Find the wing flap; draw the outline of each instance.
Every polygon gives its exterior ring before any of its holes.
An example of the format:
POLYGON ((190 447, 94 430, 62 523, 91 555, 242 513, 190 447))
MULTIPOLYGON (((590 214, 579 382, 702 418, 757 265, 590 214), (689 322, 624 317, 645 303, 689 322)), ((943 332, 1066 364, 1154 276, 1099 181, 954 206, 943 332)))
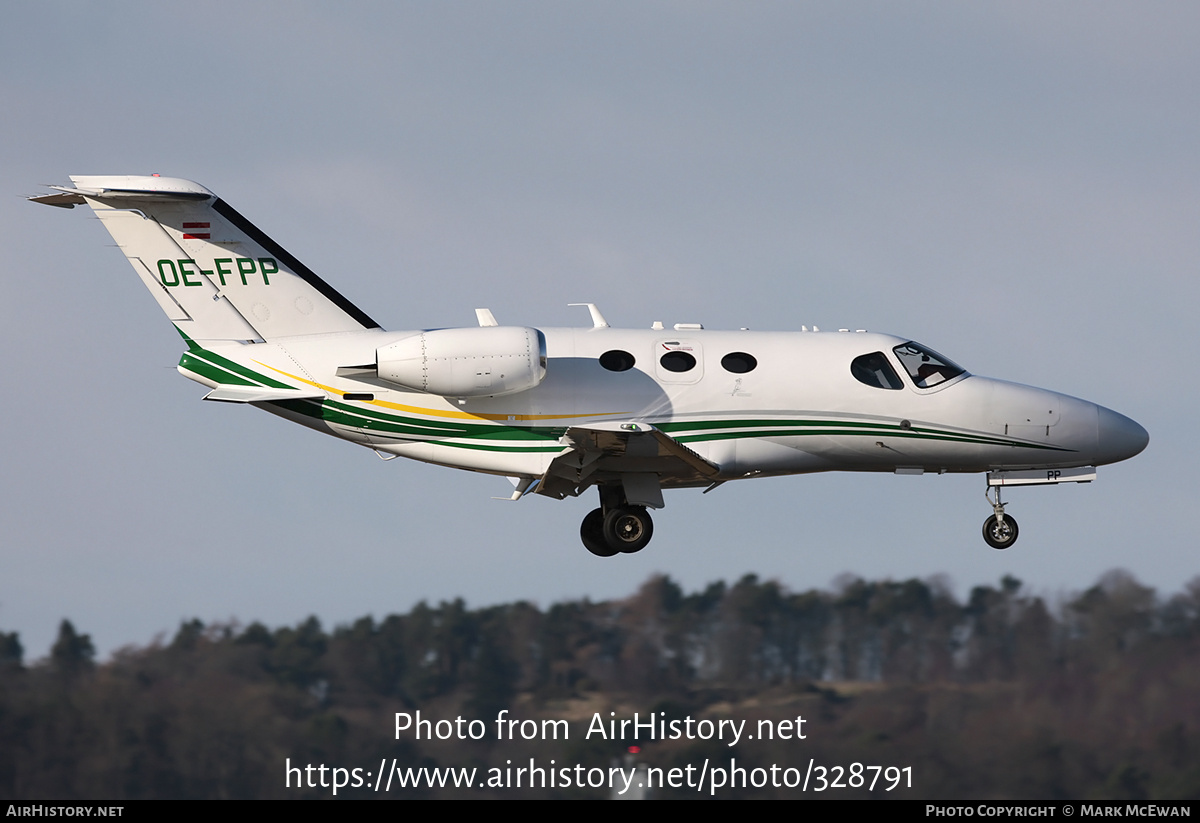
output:
POLYGON ((577 495, 591 486, 600 483, 620 483, 628 492, 636 488, 640 504, 661 507, 661 487, 709 486, 721 471, 718 466, 654 427, 643 423, 610 421, 591 425, 569 427, 560 441, 567 449, 551 462, 536 493, 560 499, 577 495))

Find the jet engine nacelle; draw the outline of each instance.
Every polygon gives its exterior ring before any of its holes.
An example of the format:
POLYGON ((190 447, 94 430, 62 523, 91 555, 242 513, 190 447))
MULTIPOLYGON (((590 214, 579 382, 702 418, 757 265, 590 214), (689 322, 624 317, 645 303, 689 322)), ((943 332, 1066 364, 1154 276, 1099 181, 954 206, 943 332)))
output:
POLYGON ((543 333, 536 329, 524 327, 484 326, 486 327, 443 329, 424 332, 376 349, 376 363, 378 378, 409 389, 450 397, 495 396, 517 393, 533 388, 541 383, 546 373, 546 343, 543 333))

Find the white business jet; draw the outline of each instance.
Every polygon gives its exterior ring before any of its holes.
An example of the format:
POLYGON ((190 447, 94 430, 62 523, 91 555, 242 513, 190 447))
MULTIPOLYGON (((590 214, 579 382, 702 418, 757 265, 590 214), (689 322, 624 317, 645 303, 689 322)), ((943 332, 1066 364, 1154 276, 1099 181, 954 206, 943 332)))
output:
POLYGON ((1003 486, 1092 481, 1098 466, 1128 459, 1145 449, 1149 434, 1133 420, 1101 406, 1054 392, 972 375, 946 357, 904 337, 857 332, 768 332, 704 330, 698 323, 638 330, 611 328, 595 304, 588 304, 590 328, 541 328, 500 326, 488 309, 477 309, 478 327, 388 332, 211 191, 191 181, 156 176, 72 176, 73 185, 32 200, 59 207, 90 205, 187 345, 177 370, 209 388, 206 400, 247 404, 369 448, 388 460, 397 456, 511 478, 514 501, 531 492, 562 500, 596 486, 600 505, 584 518, 580 534, 586 549, 599 556, 638 552, 652 539, 650 510, 664 507, 663 489, 701 487, 708 491, 731 480, 828 471, 987 473, 986 497, 993 510, 982 528, 986 543, 1001 550, 1015 543, 1019 527, 999 497, 1003 486))

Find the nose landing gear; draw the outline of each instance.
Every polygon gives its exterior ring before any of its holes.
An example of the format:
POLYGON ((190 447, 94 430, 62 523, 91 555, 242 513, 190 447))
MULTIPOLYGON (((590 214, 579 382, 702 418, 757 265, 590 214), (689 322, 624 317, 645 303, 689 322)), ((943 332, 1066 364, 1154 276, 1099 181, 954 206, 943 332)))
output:
POLYGON ((1018 535, 1018 528, 1015 519, 1005 513, 1001 496, 1001 487, 1006 485, 1037 486, 1071 483, 1089 483, 1096 479, 1096 468, 1092 466, 1077 467, 1007 470, 991 470, 987 476, 988 489, 984 496, 992 506, 995 513, 984 523, 983 536, 988 545, 996 549, 1006 549, 1015 543, 1018 535), (991 498, 990 493, 993 486, 996 491, 995 502, 991 498))
POLYGON ((1005 505, 1001 500, 1000 485, 995 487, 995 502, 990 495, 993 487, 989 486, 984 496, 993 507, 995 513, 985 521, 982 532, 985 542, 994 549, 1001 550, 1007 549, 1016 542, 1019 532, 1016 520, 1012 516, 1004 514, 1005 505))

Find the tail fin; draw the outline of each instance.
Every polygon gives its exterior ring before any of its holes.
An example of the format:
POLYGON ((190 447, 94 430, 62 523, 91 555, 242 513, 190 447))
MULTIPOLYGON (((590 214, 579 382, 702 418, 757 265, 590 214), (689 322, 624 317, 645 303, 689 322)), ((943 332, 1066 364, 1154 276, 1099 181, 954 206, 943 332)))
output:
POLYGON ((185 336, 196 341, 219 340, 263 341, 286 336, 378 329, 379 325, 211 191, 191 181, 154 176, 72 176, 76 189, 54 187, 61 193, 32 198, 36 202, 59 206, 90 205, 163 310, 185 336))

